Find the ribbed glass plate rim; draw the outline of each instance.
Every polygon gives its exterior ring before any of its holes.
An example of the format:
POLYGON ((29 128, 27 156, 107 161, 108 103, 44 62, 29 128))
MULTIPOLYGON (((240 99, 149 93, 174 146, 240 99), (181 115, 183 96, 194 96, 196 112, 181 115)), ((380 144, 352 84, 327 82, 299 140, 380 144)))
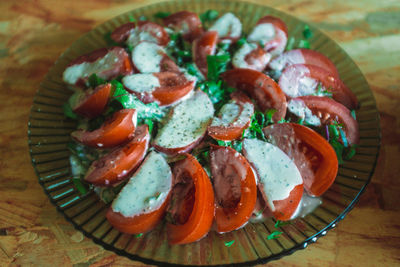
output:
MULTIPOLYGON (((269 261, 278 259, 284 256, 289 255, 298 250, 306 248, 309 244, 313 243, 319 238, 335 227, 339 221, 341 221, 354 206, 370 181, 374 172, 379 152, 381 138, 380 133, 379 115, 376 108, 376 103, 368 84, 357 65, 352 60, 346 52, 333 40, 328 37, 322 32, 308 23, 315 34, 320 35, 329 40, 336 50, 340 50, 345 56, 344 57, 354 65, 355 70, 359 75, 360 83, 362 83, 363 91, 369 91, 368 100, 374 108, 371 121, 374 121, 374 130, 377 130, 377 136, 373 137, 376 142, 375 147, 377 151, 370 169, 367 179, 354 198, 350 203, 338 216, 322 229, 307 238, 302 242, 288 249, 276 254, 267 257, 263 257, 253 261, 239 262, 228 263, 229 266, 245 266, 265 263, 269 261)), ((167 266, 190 266, 183 264, 178 264, 161 261, 156 260, 129 253, 112 245, 109 245, 85 230, 82 226, 78 224, 69 216, 64 211, 58 204, 59 199, 54 199, 51 193, 40 178, 42 173, 38 171, 36 158, 38 154, 33 152, 32 147, 34 145, 32 131, 34 127, 30 122, 35 119, 34 112, 40 112, 40 109, 35 109, 35 103, 40 103, 41 90, 45 86, 43 82, 34 98, 34 105, 32 106, 28 125, 28 143, 33 166, 40 183, 52 203, 56 206, 57 210, 63 214, 67 221, 73 224, 75 228, 83 233, 89 238, 106 249, 114 252, 119 255, 125 256, 133 260, 137 260, 149 264, 153 264, 167 266)), ((188 5, 199 3, 209 3, 222 6, 227 6, 242 3, 269 10, 276 14, 284 16, 302 25, 307 23, 303 21, 283 12, 267 6, 243 1, 215 1, 217 0, 193 1, 185 0, 183 1, 165 1, 140 7, 129 11, 116 17, 126 18, 132 12, 140 10, 160 8, 165 5, 172 5, 175 3, 181 3, 188 5)), ((69 53, 73 46, 72 44, 59 58, 55 63, 54 67, 50 70, 44 81, 49 79, 50 75, 62 59, 69 53)), ((90 34, 106 25, 108 21, 80 37, 74 44, 78 43, 87 38, 90 38, 90 34)), ((209 266, 225 266, 228 264, 210 264, 209 266)), ((88 197, 83 195, 82 199, 88 197)))

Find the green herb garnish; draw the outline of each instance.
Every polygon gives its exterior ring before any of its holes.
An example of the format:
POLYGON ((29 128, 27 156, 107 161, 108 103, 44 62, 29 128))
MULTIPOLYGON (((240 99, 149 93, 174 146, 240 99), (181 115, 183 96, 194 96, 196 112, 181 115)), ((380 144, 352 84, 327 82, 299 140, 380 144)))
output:
POLYGON ((93 88, 95 88, 100 85, 107 83, 107 81, 103 79, 98 76, 96 76, 98 75, 94 73, 90 75, 87 82, 88 86, 88 87, 93 88))
POLYGON ((289 221, 283 221, 277 220, 274 226, 276 227, 274 228, 277 228, 287 225, 292 223, 289 221))
POLYGON ((132 14, 129 14, 128 17, 129 21, 132 22, 137 22, 135 18, 132 14))
POLYGON ((269 235, 267 237, 268 240, 277 239, 275 238, 281 237, 279 236, 283 233, 279 231, 275 231, 273 232, 269 235))
POLYGON ((300 40, 298 46, 298 48, 303 48, 310 49, 310 45, 309 41, 305 40, 300 40))
POLYGON ((232 241, 228 241, 224 242, 224 245, 227 247, 231 247, 235 242, 235 240, 230 240, 232 241))
POLYGON ((170 15, 172 14, 169 12, 158 12, 155 14, 154 15, 155 18, 163 19, 169 16, 170 15))
POLYGON ((73 113, 72 107, 71 107, 69 102, 67 102, 63 104, 63 111, 65 116, 72 119, 78 119, 78 115, 74 112, 73 113))
POLYGON ((228 63, 230 62, 231 58, 230 59, 230 54, 223 54, 221 55, 211 55, 207 56, 207 60, 208 72, 207 76, 208 80, 213 81, 217 81, 219 77, 220 74, 226 71, 228 63))
POLYGON ((209 22, 215 20, 219 15, 218 11, 210 9, 211 10, 208 10, 200 15, 200 19, 203 25, 205 22, 209 22))
POLYGON ((136 234, 135 237, 138 238, 144 235, 142 234, 144 233, 138 233, 140 234, 136 234))
POLYGON ((313 33, 307 24, 304 27, 303 34, 304 38, 309 39, 313 37, 313 33))

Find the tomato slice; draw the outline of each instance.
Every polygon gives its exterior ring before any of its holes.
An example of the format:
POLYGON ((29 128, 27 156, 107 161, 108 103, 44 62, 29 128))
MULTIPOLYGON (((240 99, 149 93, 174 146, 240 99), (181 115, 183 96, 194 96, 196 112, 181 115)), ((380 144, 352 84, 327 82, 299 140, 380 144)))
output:
POLYGON ((172 175, 170 167, 164 158, 159 154, 155 152, 151 152, 146 158, 139 169, 135 173, 114 200, 111 206, 108 210, 106 216, 111 225, 123 233, 135 234, 147 232, 153 229, 162 219, 170 198, 172 186, 172 175))
POLYGON ((287 42, 288 34, 287 27, 285 23, 277 17, 271 16, 266 16, 258 20, 256 25, 250 33, 247 38, 248 41, 258 44, 263 43, 263 49, 268 52, 274 57, 280 54, 284 51, 287 42))
POLYGON ((244 157, 231 147, 211 146, 210 155, 211 170, 215 194, 216 200, 216 212, 215 216, 218 233, 222 233, 235 230, 243 226, 251 216, 255 206, 257 197, 257 188, 255 176, 250 165, 244 157))
MULTIPOLYGON (((183 177, 187 177, 193 180, 194 188, 194 199, 191 211, 186 211, 190 214, 184 224, 176 224, 168 223, 167 226, 168 237, 171 244, 185 244, 197 241, 206 235, 209 231, 212 225, 215 211, 214 202, 214 194, 212 186, 208 176, 198 161, 194 157, 189 154, 185 154, 186 158, 176 163, 173 168, 174 179, 179 180, 183 177)), ((172 195, 172 199, 174 199, 174 195, 172 195)))
POLYGON ((231 101, 226 104, 222 107, 218 116, 214 118, 210 126, 208 126, 208 134, 212 137, 217 140, 229 141, 237 139, 241 137, 244 129, 250 126, 251 118, 254 112, 254 106, 250 99, 243 93, 238 91, 231 94, 231 101))
POLYGON ((295 64, 307 64, 314 65, 320 67, 324 69, 333 75, 339 78, 339 74, 336 67, 330 59, 321 53, 310 49, 298 48, 300 49, 295 49, 287 51, 282 54, 271 61, 268 66, 272 69, 280 72, 284 70, 285 68, 295 64))
POLYGON ((121 43, 127 40, 130 35, 135 29, 136 26, 135 23, 131 22, 124 24, 115 29, 111 34, 111 36, 110 36, 112 40, 118 43, 121 43))
POLYGON ((311 129, 302 125, 293 123, 282 123, 269 126, 263 129, 265 136, 275 145, 284 151, 294 162, 298 168, 302 176, 305 190, 312 196, 321 196, 332 184, 336 177, 338 169, 338 162, 336 154, 331 145, 320 135, 311 129))
POLYGON ((162 46, 166 46, 168 43, 170 39, 168 34, 162 26, 156 23, 148 21, 139 21, 138 24, 138 32, 140 33, 144 33, 142 32, 149 34, 155 39, 157 44, 162 46))
POLYGON ((113 47, 111 48, 104 48, 96 50, 88 54, 81 56, 74 60, 68 65, 63 74, 63 79, 66 83, 75 85, 85 87, 85 83, 92 74, 95 74, 101 78, 107 80, 114 78, 120 75, 127 75, 133 72, 132 64, 128 54, 122 47, 113 47))
POLYGON ((356 96, 351 91, 338 77, 324 69, 315 65, 303 64, 295 64, 286 68, 283 72, 279 80, 279 85, 286 95, 291 98, 306 95, 317 94, 319 84, 321 84, 323 90, 332 93, 333 99, 351 109, 357 108, 358 104, 356 96))
POLYGON ((114 113, 113 116, 106 120, 100 128, 93 131, 77 130, 71 133, 71 135, 76 141, 88 146, 100 148, 111 148, 119 145, 129 140, 134 134, 136 126, 137 120, 137 111, 134 109, 124 109, 114 113))
POLYGON ((171 28, 175 31, 181 33, 184 40, 190 42, 194 41, 198 37, 203 33, 202 24, 197 14, 192 12, 186 11, 181 11, 170 15, 162 20, 164 25, 171 28))
POLYGON ((233 56, 232 63, 235 68, 247 68, 252 69, 258 71, 263 71, 271 58, 271 54, 268 53, 258 46, 259 45, 249 43, 245 43, 233 56))
POLYGON ((338 123, 343 125, 343 130, 345 133, 347 141, 351 144, 359 144, 359 130, 357 121, 353 118, 350 111, 346 107, 330 98, 326 97, 310 96, 303 96, 292 99, 291 101, 298 101, 302 102, 311 110, 312 114, 318 118, 320 122, 317 126, 322 126, 331 124, 338 123))
POLYGON ((303 194, 303 182, 301 174, 293 161, 279 148, 273 144, 256 139, 244 139, 243 144, 243 154, 253 167, 257 174, 258 183, 258 187, 263 199, 275 218, 279 220, 287 220, 291 219, 299 205, 303 194))
POLYGON ((207 56, 210 55, 214 55, 216 50, 216 47, 218 39, 218 33, 215 31, 208 31, 204 33, 193 42, 192 50, 193 60, 195 63, 197 67, 204 76, 207 77, 208 68, 207 67, 207 56))
POLYGON ((82 116, 89 118, 93 118, 98 116, 102 113, 106 106, 110 95, 111 89, 111 84, 104 84, 100 85, 93 89, 89 89, 83 92, 79 93, 75 102, 71 105, 74 112, 82 116))
POLYGON ((287 104, 285 95, 277 83, 263 73, 249 69, 232 69, 221 74, 221 77, 228 85, 243 91, 250 95, 256 102, 260 109, 264 112, 269 109, 275 109, 276 111, 272 118, 276 122, 285 117, 286 113, 287 104))
POLYGON ((148 148, 150 137, 149 130, 147 125, 142 125, 136 128, 134 138, 128 143, 122 147, 118 148, 93 162, 89 168, 85 176, 85 181, 86 181, 97 186, 110 186, 127 178, 131 172, 135 170, 143 160, 148 148))

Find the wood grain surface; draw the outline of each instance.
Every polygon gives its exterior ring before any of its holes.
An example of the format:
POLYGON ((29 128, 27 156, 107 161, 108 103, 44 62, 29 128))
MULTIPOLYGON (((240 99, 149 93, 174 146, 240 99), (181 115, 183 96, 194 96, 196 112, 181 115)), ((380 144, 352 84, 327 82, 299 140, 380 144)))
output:
MULTIPOLYGON (((156 1, 97 0, 63 1, 48 0, 26 1, 11 1, 1 0, 0 5, 1 15, 0 22, 0 234, 0 266, 144 266, 139 262, 134 262, 105 250, 86 238, 58 213, 41 188, 30 162, 27 141, 27 123, 33 97, 41 81, 54 62, 79 36, 105 21, 124 12, 156 1)), ((268 266, 400 266, 400 79, 400 1, 396 0, 334 0, 327 1, 319 0, 263 0, 254 2, 266 4, 293 15, 315 25, 340 44, 360 67, 372 89, 380 112, 382 132, 382 144, 376 170, 371 183, 357 205, 337 227, 308 248, 268 264, 268 266)))

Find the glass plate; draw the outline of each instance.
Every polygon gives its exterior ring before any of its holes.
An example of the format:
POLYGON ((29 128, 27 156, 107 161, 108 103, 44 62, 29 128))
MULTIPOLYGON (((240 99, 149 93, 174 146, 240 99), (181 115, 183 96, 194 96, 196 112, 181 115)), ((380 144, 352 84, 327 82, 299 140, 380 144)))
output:
POLYGON ((292 224, 281 227, 282 236, 268 241, 267 236, 276 230, 274 220, 270 219, 263 223, 250 223, 240 230, 221 235, 211 231, 203 240, 191 244, 170 246, 167 241, 166 234, 162 224, 156 229, 140 237, 120 233, 109 224, 105 217, 106 207, 93 192, 82 196, 73 184, 70 171, 69 152, 66 145, 70 140, 70 132, 75 129, 75 123, 65 118, 61 107, 67 100, 71 93, 61 79, 63 70, 70 61, 80 55, 107 45, 102 36, 118 26, 129 21, 130 16, 137 18, 144 15, 152 19, 154 14, 159 11, 175 12, 188 9, 199 14, 209 9, 215 9, 221 13, 234 12, 244 24, 244 32, 249 32, 259 18, 268 14, 280 17, 287 24, 290 36, 301 39, 305 23, 291 16, 268 7, 250 3, 230 1, 198 1, 174 1, 158 3, 133 10, 112 19, 97 27, 77 40, 57 61, 45 78, 36 94, 30 114, 28 135, 31 158, 40 183, 51 201, 64 216, 78 229, 95 242, 116 253, 148 264, 171 265, 246 265, 262 263, 285 256, 314 242, 338 224, 353 207, 369 182, 375 168, 380 142, 379 116, 373 95, 365 79, 359 69, 346 53, 333 41, 314 27, 310 26, 314 34, 310 40, 311 48, 321 52, 330 58, 338 68, 341 77, 347 85, 357 96, 362 107, 356 112, 360 130, 360 143, 357 155, 340 167, 335 183, 323 196, 323 204, 312 213, 303 218, 296 219, 292 224), (236 240, 232 246, 226 247, 225 242, 236 240))

